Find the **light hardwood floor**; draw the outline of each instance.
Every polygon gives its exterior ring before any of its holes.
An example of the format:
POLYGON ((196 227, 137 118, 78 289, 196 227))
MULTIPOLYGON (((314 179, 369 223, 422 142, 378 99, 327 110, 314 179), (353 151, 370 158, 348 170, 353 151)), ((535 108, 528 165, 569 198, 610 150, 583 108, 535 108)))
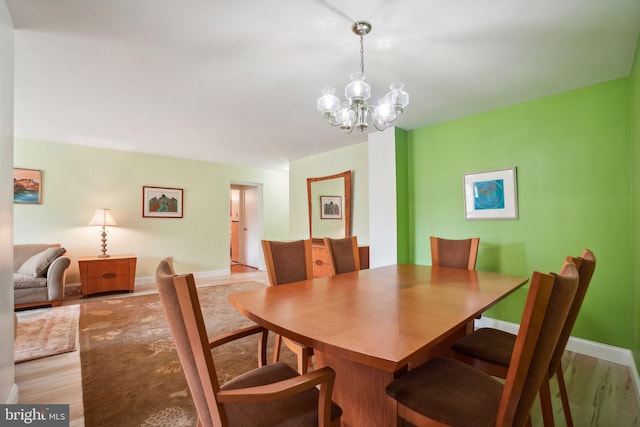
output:
MULTIPOLYGON (((640 427, 640 412, 635 387, 628 367, 608 362, 572 352, 565 352, 563 364, 575 427, 640 427)), ((70 426, 79 427, 84 426, 82 389, 79 351, 22 363, 16 365, 16 380, 19 390, 19 403, 36 404, 70 404, 70 426)), ((249 271, 226 276, 198 280, 199 285, 223 284, 244 281, 258 281, 266 284, 269 280, 264 272, 249 271)), ((135 293, 129 294, 120 294, 68 300, 65 304, 74 304, 106 298, 118 298, 155 292, 155 284, 136 285, 135 293)), ((551 381, 556 426, 566 426, 557 391, 557 384, 554 377, 551 381)), ((532 411, 533 427, 542 426, 539 404, 537 402, 532 411)))

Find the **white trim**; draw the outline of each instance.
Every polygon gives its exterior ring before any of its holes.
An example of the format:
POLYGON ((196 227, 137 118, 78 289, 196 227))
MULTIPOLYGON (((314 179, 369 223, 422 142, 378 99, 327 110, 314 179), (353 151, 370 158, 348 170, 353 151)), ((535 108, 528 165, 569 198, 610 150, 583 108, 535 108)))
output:
POLYGON ((629 358, 631 359, 629 367, 631 371, 631 375, 636 389, 636 400, 639 407, 640 407, 640 379, 637 367, 633 358, 633 357, 629 358))
MULTIPOLYGON (((196 272, 193 273, 195 279, 203 279, 217 277, 229 276, 231 273, 230 268, 224 269, 212 271, 196 272)), ((155 276, 148 276, 146 277, 136 277, 135 281, 135 285, 150 284, 155 283, 155 276)))
MULTIPOLYGON (((635 386, 635 394, 640 407, 640 379, 631 350, 604 344, 575 337, 569 337, 566 349, 573 352, 589 356, 628 367, 635 386)), ((475 324, 475 328, 489 327, 505 331, 513 334, 517 334, 519 328, 518 324, 503 321, 482 316, 480 319, 476 319, 475 324)))
MULTIPOLYGON (((195 279, 202 279, 218 277, 229 276, 231 273, 230 267, 226 269, 216 270, 212 271, 194 272, 193 274, 195 279)), ((139 285, 150 284, 155 283, 155 276, 147 276, 145 277, 135 277, 135 285, 139 285)), ((82 287, 80 282, 75 283, 67 283, 66 286, 75 286, 82 287)), ((261 271, 266 271, 264 270, 258 270, 261 271)))
POLYGON ((10 391, 9 395, 7 399, 6 404, 17 404, 19 401, 19 395, 18 384, 14 383, 10 391))

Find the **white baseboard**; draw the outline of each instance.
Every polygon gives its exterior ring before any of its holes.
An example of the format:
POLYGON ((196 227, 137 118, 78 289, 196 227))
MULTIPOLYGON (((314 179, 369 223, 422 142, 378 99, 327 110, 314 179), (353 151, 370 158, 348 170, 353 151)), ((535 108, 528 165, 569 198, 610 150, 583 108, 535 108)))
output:
POLYGON ((4 403, 7 404, 17 404, 19 400, 19 395, 18 386, 15 382, 12 387, 6 402, 4 403))
MULTIPOLYGON (((631 376, 634 382, 638 403, 640 406, 640 379, 631 350, 604 344, 575 337, 570 337, 566 347, 567 350, 625 366, 629 368, 631 376)), ((510 333, 517 334, 519 328, 519 324, 503 321, 482 316, 480 319, 476 319, 475 324, 476 328, 489 327, 505 331, 510 333)))
MULTIPOLYGON (((200 272, 194 272, 193 274, 195 279, 203 279, 227 276, 231 274, 230 268, 226 269, 200 272)), ((135 282, 136 285, 143 284, 150 284, 155 283, 155 277, 151 276, 145 277, 136 277, 135 282)))
MULTIPOLYGON (((200 272, 194 272, 194 278, 199 279, 213 278, 218 277, 227 276, 231 274, 230 268, 226 269, 200 272)), ((155 276, 147 276, 145 277, 135 277, 135 285, 147 284, 151 284, 155 283, 155 276)), ((80 281, 75 283, 67 283, 66 286, 81 286, 80 281)))
POLYGON ((200 272, 193 273, 195 279, 202 279, 218 277, 223 276, 227 276, 231 274, 231 271, 229 267, 225 269, 212 271, 200 272))

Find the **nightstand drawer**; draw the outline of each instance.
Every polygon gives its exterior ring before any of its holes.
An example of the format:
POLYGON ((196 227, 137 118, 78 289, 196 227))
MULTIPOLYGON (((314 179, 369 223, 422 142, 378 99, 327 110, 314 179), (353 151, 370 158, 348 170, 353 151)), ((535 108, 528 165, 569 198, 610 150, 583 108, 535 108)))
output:
POLYGON ((120 276, 124 275, 128 277, 129 271, 129 259, 114 259, 107 262, 92 262, 88 264, 87 269, 88 277, 92 278, 99 277, 108 278, 106 277, 120 276))
POLYGON ((102 277, 91 277, 87 285, 87 294, 92 294, 113 291, 128 291, 130 287, 129 275, 115 275, 112 273, 105 273, 102 277))

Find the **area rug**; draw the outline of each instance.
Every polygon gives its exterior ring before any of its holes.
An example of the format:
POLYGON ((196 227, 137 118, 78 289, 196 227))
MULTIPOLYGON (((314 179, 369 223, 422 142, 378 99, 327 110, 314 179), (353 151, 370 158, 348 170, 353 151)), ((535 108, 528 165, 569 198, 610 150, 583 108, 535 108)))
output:
POLYGON ((14 345, 15 363, 18 363, 73 351, 77 349, 77 336, 79 313, 79 305, 68 305, 63 306, 24 310, 16 312, 18 323, 17 336, 14 345))
MULTIPOLYGON (((178 427, 195 426, 197 417, 158 294, 104 300, 82 304, 79 328, 85 426, 171 426, 178 427)), ((250 325, 253 323, 237 312, 227 300, 228 293, 260 288, 266 285, 256 282, 245 282, 236 284, 199 287, 198 291, 209 337, 250 325)), ((213 355, 221 384, 241 373, 257 367, 257 336, 244 338, 214 350, 213 355)), ((283 360, 295 367, 296 357, 283 346, 283 360)), ((271 333, 268 358, 273 355, 273 338, 271 333)))

